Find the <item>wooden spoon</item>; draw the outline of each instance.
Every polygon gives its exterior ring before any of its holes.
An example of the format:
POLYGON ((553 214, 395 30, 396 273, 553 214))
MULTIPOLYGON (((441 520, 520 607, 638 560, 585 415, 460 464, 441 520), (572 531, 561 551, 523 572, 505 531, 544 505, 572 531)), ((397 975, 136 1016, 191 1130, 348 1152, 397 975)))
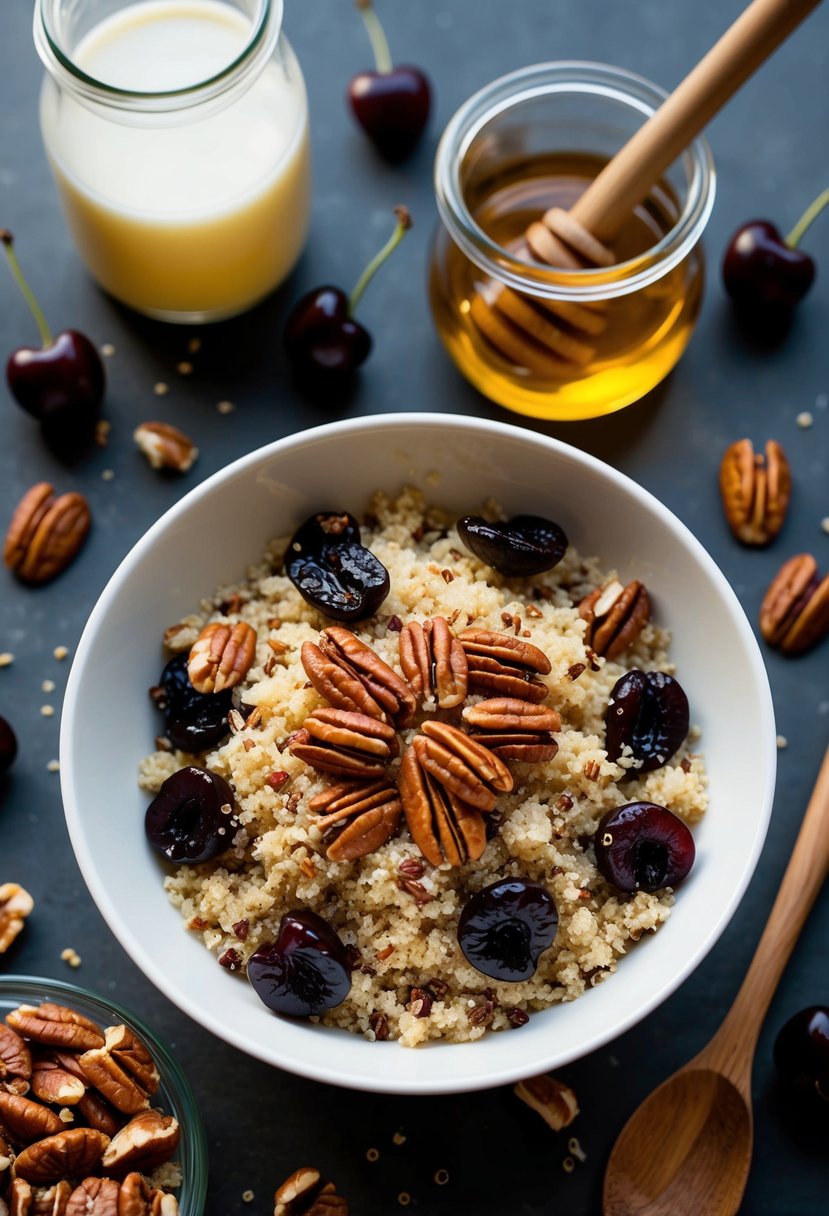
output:
MULTIPOLYGON (((759 66, 818 4, 821 0, 753 0, 744 11, 656 111, 613 157, 568 211, 554 206, 525 231, 526 248, 539 262, 570 269, 612 265, 616 259, 608 244, 664 171, 759 66)), ((544 377, 558 378, 564 369, 584 367, 595 355, 595 339, 604 329, 603 302, 586 305, 522 295, 494 283, 485 295, 476 293, 470 305, 471 318, 482 334, 510 360, 544 377)))
POLYGON ((770 1002, 809 911, 829 869, 829 748, 823 761, 798 837, 772 910, 745 979, 720 1029, 701 1052, 648 1096, 629 1119, 615 1143, 606 1170, 603 1197, 603 1216, 734 1216, 742 1200, 751 1162, 753 1131, 751 1096, 752 1064, 759 1032, 770 1002))

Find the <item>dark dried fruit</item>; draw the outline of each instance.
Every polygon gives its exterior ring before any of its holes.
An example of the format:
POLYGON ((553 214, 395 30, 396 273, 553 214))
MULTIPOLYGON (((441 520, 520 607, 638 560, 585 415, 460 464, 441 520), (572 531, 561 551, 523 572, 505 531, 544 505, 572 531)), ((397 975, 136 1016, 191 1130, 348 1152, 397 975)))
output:
POLYGON ((179 863, 195 864, 213 858, 228 848, 239 825, 234 813, 235 806, 233 792, 227 782, 218 774, 189 765, 166 779, 156 797, 147 809, 145 820, 146 833, 150 843, 165 859, 179 863))
POLYGON ((305 600, 329 618, 344 621, 362 620, 376 612, 389 593, 390 583, 388 571, 374 554, 360 543, 360 528, 355 518, 347 513, 322 512, 310 517, 295 533, 287 549, 285 560, 286 573, 305 600))
POLYGON ((17 754, 17 740, 14 732, 10 724, 4 717, 0 716, 0 774, 5 773, 11 766, 17 754))
POLYGON ((631 893, 641 890, 651 892, 675 885, 687 876, 694 863, 695 851, 693 836, 685 823, 664 806, 648 802, 634 802, 610 811, 600 820, 594 839, 597 867, 605 878, 620 890, 631 893))
POLYGON ((545 887, 535 882, 507 879, 491 884, 469 898, 461 914, 458 927, 458 942, 468 962, 484 974, 497 980, 517 982, 528 979, 535 973, 541 953, 552 944, 557 930, 558 916, 555 902, 545 887))
POLYGON ((260 946, 249 959, 247 969, 248 978, 257 994, 264 1004, 276 1012, 290 1016, 303 1017, 321 1013, 340 1004, 348 994, 351 986, 350 953, 331 926, 314 912, 300 909, 286 913, 282 918, 276 942, 260 946))
POLYGON ((153 699, 166 718, 166 734, 173 746, 189 753, 198 753, 214 746, 228 734, 227 716, 231 708, 232 689, 210 695, 199 693, 191 685, 187 671, 188 652, 183 652, 173 657, 163 669, 160 680, 160 691, 153 691, 153 699))
POLYGON ((526 577, 551 569, 561 561, 567 548, 568 539, 559 525, 542 517, 530 515, 518 515, 505 522, 488 522, 482 516, 469 515, 460 519, 457 525, 459 536, 468 549, 499 572, 509 577, 526 577))
POLYGON ((808 1099, 816 1098, 824 1104, 829 1104, 829 1008, 821 1005, 803 1009, 791 1017, 779 1031, 774 1044, 774 1063, 781 1080, 796 1093, 808 1099))
POLYGON ((689 729, 689 708, 687 698, 681 686, 673 677, 662 672, 643 672, 635 668, 619 679, 612 690, 605 718, 607 757, 613 761, 618 760, 625 745, 630 747, 634 758, 641 762, 635 772, 647 772, 664 765, 675 753, 686 737, 689 729))

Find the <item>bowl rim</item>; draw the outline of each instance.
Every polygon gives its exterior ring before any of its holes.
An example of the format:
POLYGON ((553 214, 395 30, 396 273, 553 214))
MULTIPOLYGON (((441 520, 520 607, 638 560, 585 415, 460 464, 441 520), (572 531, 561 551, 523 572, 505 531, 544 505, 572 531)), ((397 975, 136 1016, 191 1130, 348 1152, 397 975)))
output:
POLYGON ((0 1000, 11 997, 16 1000, 15 990, 41 1001, 54 999, 71 1007, 76 1004, 106 1009, 118 1020, 134 1028, 150 1048, 160 1073, 162 1085, 172 1094, 180 1120, 187 1119, 188 1156, 192 1159, 191 1177, 182 1177, 181 1187, 176 1190, 181 1216, 202 1216, 207 1194, 209 1156, 205 1128, 191 1083, 164 1040, 136 1014, 111 998, 73 983, 44 976, 4 972, 0 977, 0 1000))
MULTIPOLYGON (((416 411, 366 415, 300 430, 255 449, 217 470, 167 509, 136 542, 113 572, 92 610, 78 644, 67 682, 60 729, 60 776, 66 822, 77 863, 95 903, 116 939, 149 980, 189 1017, 227 1043, 268 1064, 311 1079, 369 1092, 419 1095, 473 1092, 513 1082, 566 1064, 552 1046, 548 1054, 491 1070, 483 1081, 479 1075, 457 1078, 447 1069, 440 1077, 395 1077, 395 1070, 367 1069, 344 1062, 336 1071, 315 1061, 312 1052, 300 1058, 281 1049, 279 1043, 266 1045, 232 1036, 223 1020, 191 998, 183 980, 160 988, 150 953, 136 936, 101 880, 83 828, 76 793, 72 742, 83 669, 92 657, 95 634, 131 573, 168 527, 225 481, 271 458, 318 440, 367 431, 438 427, 508 440, 520 438, 562 457, 605 479, 648 512, 655 512, 707 571, 730 610, 754 678, 765 742, 758 740, 756 762, 763 764, 763 806, 757 808, 754 836, 742 868, 712 930, 648 999, 591 1038, 585 1048, 567 1060, 582 1058, 623 1034, 657 1008, 693 973, 719 939, 737 909, 753 875, 766 838, 774 796, 777 761, 775 721, 770 687, 760 648, 739 600, 718 565, 691 531, 661 500, 623 473, 590 454, 560 440, 515 425, 468 415, 416 411)), ((440 1043, 426 1045, 429 1052, 442 1050, 440 1043)))

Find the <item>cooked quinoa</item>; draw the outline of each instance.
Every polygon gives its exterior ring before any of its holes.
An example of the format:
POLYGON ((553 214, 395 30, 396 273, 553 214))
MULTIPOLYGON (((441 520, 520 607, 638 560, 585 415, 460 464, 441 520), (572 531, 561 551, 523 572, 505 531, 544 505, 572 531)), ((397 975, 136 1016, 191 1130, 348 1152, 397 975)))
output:
MULTIPOLYGON (((459 631, 469 625, 517 634, 542 649, 552 663, 548 701, 562 716, 556 757, 544 764, 511 763, 514 792, 498 797, 497 829, 478 862, 434 868, 422 859, 406 828, 369 856, 355 862, 330 862, 320 830, 310 822, 308 800, 334 781, 290 754, 285 740, 323 700, 308 683, 299 658, 301 645, 331 623, 305 601, 281 570, 287 537, 272 542, 262 561, 238 584, 221 587, 171 640, 177 650, 189 647, 207 620, 248 621, 258 632, 256 661, 233 698, 260 711, 256 724, 240 728, 199 762, 224 776, 235 790, 240 826, 228 851, 213 862, 181 866, 164 883, 189 928, 220 958, 231 948, 239 972, 254 949, 275 939, 283 912, 300 906, 319 913, 359 955, 348 998, 318 1020, 373 1038, 386 1036, 411 1047, 431 1038, 466 1042, 522 1021, 515 1009, 530 1012, 573 999, 611 974, 632 943, 667 920, 675 899, 671 890, 625 896, 607 883, 596 868, 591 839, 601 817, 610 809, 635 800, 656 801, 693 826, 707 807, 706 777, 701 757, 687 750, 696 730, 666 766, 637 777, 629 761, 608 762, 603 748, 604 716, 612 686, 629 669, 673 671, 668 655, 669 633, 653 620, 617 662, 589 663, 576 604, 615 574, 570 548, 554 570, 528 579, 506 579, 464 548, 452 518, 409 488, 395 498, 375 493, 364 519, 362 539, 391 573, 391 590, 379 613, 353 630, 399 673, 399 624, 442 614, 459 631), (508 876, 545 883, 558 906, 559 931, 530 981, 501 984, 475 970, 462 955, 455 933, 460 913, 470 893, 508 876), (399 885, 400 867, 408 859, 422 860, 426 903, 399 885), (416 1017, 410 1007, 412 987, 428 987, 431 981, 444 981, 427 1017, 416 1017)), ((194 759, 182 752, 156 751, 140 764, 140 785, 153 795, 169 775, 194 759)), ((400 733, 401 750, 436 705, 427 700, 410 727, 400 733)), ((495 519, 498 510, 489 503, 483 512, 495 519)), ((470 693, 467 705, 484 698, 470 693)))

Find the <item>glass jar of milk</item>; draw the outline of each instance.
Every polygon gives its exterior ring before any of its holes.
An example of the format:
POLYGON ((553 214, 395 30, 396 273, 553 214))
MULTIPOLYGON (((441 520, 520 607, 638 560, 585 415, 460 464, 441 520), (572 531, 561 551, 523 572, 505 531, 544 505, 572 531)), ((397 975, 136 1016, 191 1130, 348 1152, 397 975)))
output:
POLYGON ((140 312, 163 320, 190 323, 218 320, 247 310, 284 280, 299 257, 306 238, 310 211, 310 176, 307 99, 301 69, 281 30, 283 0, 36 0, 34 33, 38 51, 47 69, 41 96, 41 125, 46 149, 72 236, 93 277, 113 296, 140 312))

